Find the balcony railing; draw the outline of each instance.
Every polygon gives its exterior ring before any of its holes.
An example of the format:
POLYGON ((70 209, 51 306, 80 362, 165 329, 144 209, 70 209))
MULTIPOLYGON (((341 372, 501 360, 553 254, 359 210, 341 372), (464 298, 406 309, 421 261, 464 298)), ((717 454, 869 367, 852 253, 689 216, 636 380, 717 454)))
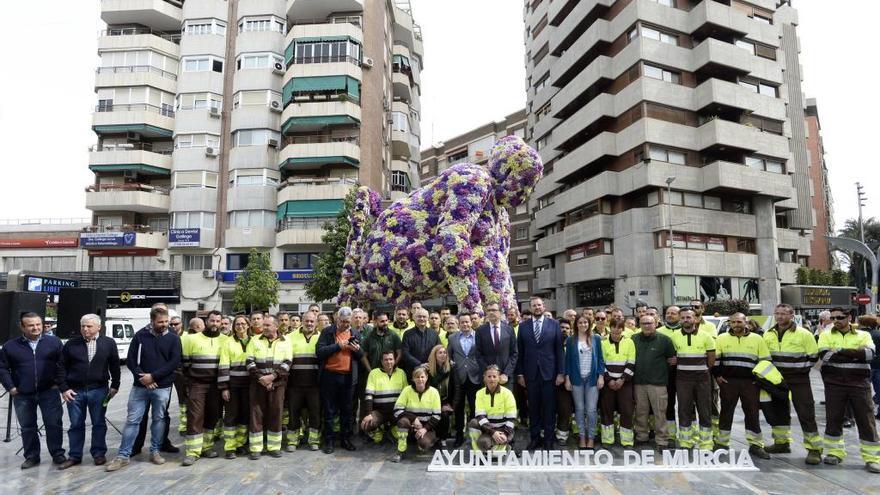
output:
POLYGON ((348 62, 358 66, 362 65, 359 59, 346 55, 332 55, 330 56, 297 57, 293 58, 293 64, 329 63, 348 62))
POLYGON ((91 222, 91 218, 14 218, 6 219, 0 218, 0 225, 9 226, 43 225, 63 225, 86 224, 91 222))
POLYGON ((309 144, 332 143, 338 143, 347 142, 359 145, 359 136, 344 136, 322 135, 311 135, 309 136, 287 136, 284 140, 284 145, 295 144, 309 144))
POLYGON ((122 143, 118 144, 112 144, 94 145, 88 148, 90 152, 103 152, 126 151, 147 151, 159 154, 168 155, 172 155, 172 150, 153 150, 153 143, 122 143))
POLYGON ((174 109, 167 107, 159 107, 149 104, 140 103, 130 104, 114 104, 100 104, 95 107, 95 111, 100 113, 107 112, 134 111, 146 111, 156 113, 168 117, 175 117, 174 109))
POLYGON ((86 192, 103 192, 126 191, 148 192, 163 195, 169 195, 169 189, 164 186, 154 186, 149 184, 131 183, 126 183, 124 184, 96 184, 90 185, 86 188, 86 192))
POLYGON ((362 20, 361 16, 337 16, 339 17, 327 18, 320 18, 302 19, 289 23, 290 26, 303 25, 332 24, 340 24, 349 23, 361 27, 362 25, 362 20))
POLYGON ((277 187, 279 190, 288 187, 298 187, 328 185, 348 185, 353 186, 358 184, 357 178, 339 177, 308 177, 300 178, 292 177, 280 183, 277 187))
POLYGON ((179 44, 181 37, 181 33, 167 33, 150 29, 146 27, 123 27, 119 28, 112 28, 100 31, 100 37, 119 36, 127 36, 148 34, 156 36, 176 44, 179 44))
POLYGON ((158 230, 149 225, 137 224, 125 224, 123 225, 93 225, 82 228, 82 232, 92 233, 105 232, 127 232, 150 233, 165 233, 168 228, 158 230))
POLYGON ((277 223, 276 228, 277 232, 294 229, 298 230, 317 229, 323 229, 323 227, 326 223, 335 221, 335 217, 304 218, 288 217, 277 223))
POLYGON ((171 72, 167 71, 148 65, 133 65, 129 66, 118 66, 98 67, 95 72, 100 74, 105 73, 143 73, 147 72, 154 73, 171 80, 177 80, 177 75, 171 72))

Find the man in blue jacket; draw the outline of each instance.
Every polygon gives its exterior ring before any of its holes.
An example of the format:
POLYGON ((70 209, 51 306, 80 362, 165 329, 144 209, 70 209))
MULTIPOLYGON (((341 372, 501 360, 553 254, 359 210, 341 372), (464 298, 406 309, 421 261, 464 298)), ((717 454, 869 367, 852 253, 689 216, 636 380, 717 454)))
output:
POLYGON ((62 356, 65 373, 60 387, 63 398, 67 404, 70 421, 70 427, 68 431, 69 445, 69 459, 58 467, 63 470, 81 463, 85 438, 85 422, 87 413, 91 418, 92 429, 90 452, 96 466, 106 464, 106 426, 104 401, 113 398, 118 391, 120 384, 120 363, 117 347, 114 339, 100 334, 101 326, 101 317, 95 314, 85 314, 80 321, 81 335, 72 337, 64 346, 62 356))
POLYGON ((21 335, 6 342, 0 352, 0 382, 13 398, 13 405, 20 425, 25 461, 20 468, 27 469, 40 464, 40 447, 37 420, 37 407, 41 412, 46 431, 46 443, 54 464, 61 464, 67 461, 63 447, 62 405, 58 386, 62 382, 63 368, 61 364, 62 346, 60 339, 50 335, 44 335, 42 318, 37 313, 27 312, 20 316, 21 335))
POLYGON ((116 459, 107 465, 106 471, 115 471, 128 465, 132 447, 138 432, 139 425, 148 403, 152 410, 150 461, 158 465, 164 464, 165 460, 160 454, 165 429, 164 420, 174 378, 174 372, 181 362, 182 351, 180 339, 175 333, 168 331, 169 315, 167 309, 156 307, 150 311, 151 326, 138 331, 131 342, 125 363, 134 376, 134 385, 129 396, 127 417, 120 447, 116 459))
POLYGON ((530 301, 531 313, 536 316, 520 325, 517 338, 518 346, 518 358, 516 364, 517 382, 522 386, 526 387, 529 407, 530 442, 526 450, 534 450, 543 447, 548 450, 555 450, 556 396, 556 387, 564 382, 563 338, 558 321, 544 315, 544 304, 542 298, 532 297, 530 301), (540 435, 543 429, 543 441, 540 435))

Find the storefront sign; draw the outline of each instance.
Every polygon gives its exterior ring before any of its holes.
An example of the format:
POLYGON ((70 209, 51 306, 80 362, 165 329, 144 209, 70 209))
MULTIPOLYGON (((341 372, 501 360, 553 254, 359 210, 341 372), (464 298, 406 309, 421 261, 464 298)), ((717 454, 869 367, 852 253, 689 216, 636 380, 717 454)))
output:
POLYGON ((108 257, 131 256, 156 256, 158 253, 158 249, 140 248, 134 249, 107 249, 89 250, 88 254, 93 257, 108 257))
POLYGON ((802 286, 794 285, 783 287, 781 291, 781 298, 783 303, 787 303, 797 308, 814 307, 827 309, 836 306, 847 307, 853 305, 852 296, 858 292, 854 287, 834 287, 812 286, 802 286))
POLYGON ((169 229, 169 247, 198 247, 200 244, 200 228, 187 228, 183 229, 169 229))
POLYGON ((48 277, 34 276, 30 275, 26 277, 26 283, 27 291, 32 292, 38 292, 52 294, 60 294, 60 290, 63 288, 74 288, 79 286, 79 281, 75 280, 60 279, 48 277))
POLYGON ((176 304, 180 304, 180 297, 177 289, 165 288, 167 289, 138 289, 108 290, 107 295, 107 300, 108 304, 119 306, 144 307, 149 307, 153 304, 157 303, 176 304))
POLYGON ((18 239, 14 238, 0 239, 0 248, 64 248, 77 247, 79 243, 79 239, 75 237, 41 237, 37 238, 18 239))
MULTIPOLYGON (((310 281, 314 279, 314 269, 300 269, 298 270, 290 270, 276 271, 276 276, 280 282, 293 283, 302 283, 310 281)), ((243 271, 219 271, 216 276, 218 280, 228 283, 234 283, 242 272, 243 271)))
POLYGON ((80 233, 80 246, 87 248, 118 247, 135 246, 136 232, 90 232, 90 233, 80 233))

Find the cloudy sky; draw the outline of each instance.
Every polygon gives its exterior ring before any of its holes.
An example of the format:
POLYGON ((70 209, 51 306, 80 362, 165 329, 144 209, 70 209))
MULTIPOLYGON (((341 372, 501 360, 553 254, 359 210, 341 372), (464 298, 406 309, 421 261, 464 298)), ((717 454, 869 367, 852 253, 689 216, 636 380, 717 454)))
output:
MULTIPOLYGON (((84 188, 94 180, 87 168, 87 147, 97 141, 89 126, 95 101, 93 90, 98 30, 102 29, 98 0, 44 0, 29 2, 8 2, 4 7, 5 19, 37 19, 39 23, 8 21, 0 32, 6 70, 0 81, 0 140, 3 152, 0 166, 5 178, 0 183, 0 218, 87 217, 84 188)), ((512 113, 525 105, 522 4, 520 0, 412 0, 414 13, 424 32, 425 66, 423 73, 423 145, 427 146, 512 113)), ((868 185, 868 207, 864 215, 880 217, 880 159, 868 150, 878 131, 875 117, 880 111, 876 82, 880 73, 874 61, 876 19, 880 18, 880 2, 851 1, 851 8, 832 7, 830 2, 815 0, 794 0, 800 14, 801 57, 806 95, 818 98, 837 226, 856 215, 855 180, 868 185)))

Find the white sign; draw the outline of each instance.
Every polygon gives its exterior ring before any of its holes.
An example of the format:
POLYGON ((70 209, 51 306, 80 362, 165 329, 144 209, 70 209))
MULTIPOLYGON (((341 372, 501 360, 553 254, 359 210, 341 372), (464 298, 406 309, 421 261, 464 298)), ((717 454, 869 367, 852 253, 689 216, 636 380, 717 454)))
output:
POLYGON ((659 457, 654 450, 624 450, 621 462, 615 463, 614 455, 608 450, 543 451, 503 452, 477 452, 469 450, 436 450, 428 468, 428 472, 615 472, 732 471, 758 471, 747 450, 697 450, 678 449, 663 451, 659 457))

